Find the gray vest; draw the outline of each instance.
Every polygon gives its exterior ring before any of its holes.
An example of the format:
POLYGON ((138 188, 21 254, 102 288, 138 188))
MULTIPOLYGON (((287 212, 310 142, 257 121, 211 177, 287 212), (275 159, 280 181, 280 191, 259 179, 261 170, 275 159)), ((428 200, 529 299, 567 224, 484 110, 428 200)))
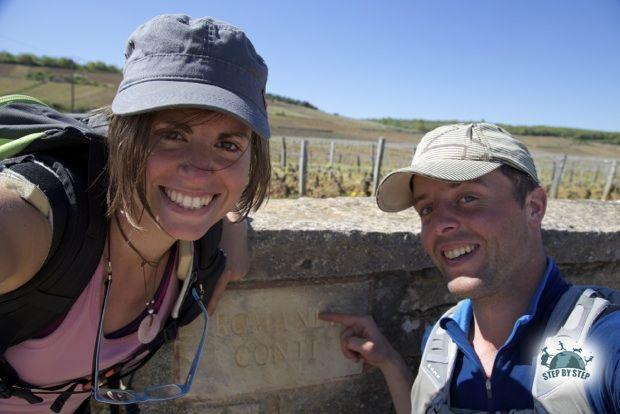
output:
MULTIPOLYGON (((615 304, 620 303, 620 293, 607 288, 576 286, 572 286, 558 301, 547 323, 543 337, 544 341, 539 348, 543 352, 540 356, 536 354, 535 374, 532 387, 532 394, 534 398, 534 409, 520 410, 510 410, 509 414, 544 413, 591 413, 585 391, 585 379, 588 375, 586 366, 593 358, 583 350, 587 349, 585 341, 588 332, 594 321, 611 303, 615 304), (557 352, 555 356, 548 353, 550 349, 557 352)), ((475 412, 450 407, 450 385, 458 349, 445 330, 436 323, 426 343, 418 373, 411 391, 412 413, 467 414, 475 412)), ((447 311, 443 316, 453 316, 460 303, 447 311)), ((492 393, 491 382, 487 380, 487 394, 492 393)))

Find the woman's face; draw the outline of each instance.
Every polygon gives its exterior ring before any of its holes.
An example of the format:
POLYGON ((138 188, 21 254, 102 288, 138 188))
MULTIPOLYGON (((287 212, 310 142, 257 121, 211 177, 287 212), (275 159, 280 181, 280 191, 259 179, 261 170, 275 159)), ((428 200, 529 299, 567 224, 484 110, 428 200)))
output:
POLYGON ((155 117, 151 129, 151 144, 153 148, 147 161, 146 176, 146 196, 151 210, 161 228, 173 238, 180 240, 195 240, 201 237, 218 221, 234 208, 248 182, 250 158, 251 129, 233 117, 220 113, 197 109, 173 109, 159 112, 155 117))

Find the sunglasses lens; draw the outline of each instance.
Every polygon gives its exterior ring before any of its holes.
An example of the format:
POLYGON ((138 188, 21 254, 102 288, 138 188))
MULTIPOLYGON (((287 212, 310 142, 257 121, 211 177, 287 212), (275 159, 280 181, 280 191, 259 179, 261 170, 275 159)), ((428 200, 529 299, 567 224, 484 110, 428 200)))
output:
POLYGON ((127 390, 99 389, 96 400, 102 402, 106 402, 120 404, 130 404, 138 401, 159 400, 169 399, 178 397, 184 394, 182 389, 179 385, 173 384, 147 388, 143 393, 136 394, 135 391, 127 390))
POLYGON ((130 402, 134 400, 134 396, 133 393, 122 390, 117 390, 99 389, 99 394, 100 400, 105 400, 117 402, 121 403, 126 402, 130 402))
POLYGON ((148 397, 156 399, 165 398, 163 399, 174 397, 180 395, 182 392, 181 388, 175 384, 164 385, 164 386, 148 388, 146 391, 148 395, 148 397))
POLYGON ((198 365, 202 351, 202 347, 207 333, 208 321, 208 314, 206 309, 194 288, 192 288, 191 295, 199 306, 204 318, 204 326, 200 344, 196 351, 193 362, 184 385, 173 384, 161 385, 149 387, 142 391, 127 389, 121 384, 121 389, 100 388, 96 385, 100 383, 98 380, 98 370, 99 366, 97 357, 99 354, 99 348, 101 344, 103 313, 104 315, 107 302, 107 296, 109 292, 109 284, 105 285, 104 304, 99 325, 99 331, 95 347, 93 366, 95 382, 92 390, 92 394, 96 401, 111 404, 128 404, 145 402, 150 400, 155 401, 167 400, 181 397, 188 393, 198 365))

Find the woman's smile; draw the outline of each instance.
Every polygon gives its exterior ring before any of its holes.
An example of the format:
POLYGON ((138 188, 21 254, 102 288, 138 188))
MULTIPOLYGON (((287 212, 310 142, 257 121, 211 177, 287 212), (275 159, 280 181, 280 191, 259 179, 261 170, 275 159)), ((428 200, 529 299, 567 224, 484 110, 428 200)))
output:
POLYGON ((200 195, 195 195, 189 194, 181 190, 176 190, 169 188, 164 187, 160 187, 169 200, 186 209, 191 210, 196 210, 208 206, 216 195, 212 194, 200 195))

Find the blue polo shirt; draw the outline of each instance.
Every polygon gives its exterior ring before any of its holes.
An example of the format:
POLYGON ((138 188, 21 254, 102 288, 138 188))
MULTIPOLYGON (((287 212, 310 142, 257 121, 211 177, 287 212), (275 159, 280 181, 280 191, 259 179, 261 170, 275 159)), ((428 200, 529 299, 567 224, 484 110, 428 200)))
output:
MULTIPOLYGON (((518 318, 509 337, 497 352, 489 383, 491 388, 487 390, 487 380, 479 360, 468 339, 473 313, 470 299, 463 300, 453 316, 441 318, 439 322, 456 344, 458 348, 450 390, 451 407, 483 411, 498 411, 533 408, 533 398, 531 392, 535 371, 534 358, 539 351, 538 347, 549 317, 562 294, 566 292, 570 286, 563 278, 560 271, 549 257, 545 273, 524 315, 518 318)), ((599 371, 592 374, 597 381, 589 381, 590 386, 585 390, 593 413, 620 413, 620 312, 611 312, 598 319, 589 331, 589 340, 596 341, 599 352, 604 360, 599 371)), ((422 350, 430 332, 430 326, 425 333, 422 346, 422 350)))

